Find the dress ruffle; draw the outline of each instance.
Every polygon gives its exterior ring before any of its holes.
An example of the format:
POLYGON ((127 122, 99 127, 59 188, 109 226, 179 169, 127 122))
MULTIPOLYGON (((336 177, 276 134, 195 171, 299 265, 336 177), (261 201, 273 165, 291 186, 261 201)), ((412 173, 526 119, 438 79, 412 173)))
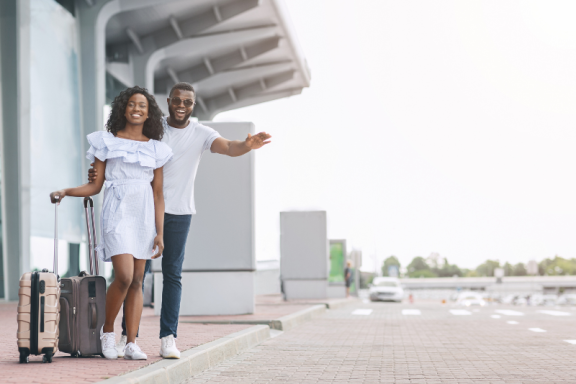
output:
POLYGON ((139 163, 141 166, 155 169, 161 167, 169 161, 173 155, 171 148, 164 143, 152 139, 147 142, 142 142, 115 137, 112 133, 105 131, 98 131, 88 135, 87 137, 90 147, 86 154, 87 159, 93 162, 97 158, 102 161, 114 158, 122 158, 124 163, 139 163))

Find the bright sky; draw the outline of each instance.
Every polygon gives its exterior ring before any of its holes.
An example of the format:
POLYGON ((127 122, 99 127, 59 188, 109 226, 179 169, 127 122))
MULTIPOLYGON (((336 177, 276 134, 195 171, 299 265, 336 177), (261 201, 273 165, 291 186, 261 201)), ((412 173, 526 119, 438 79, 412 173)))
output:
POLYGON ((405 267, 414 256, 427 256, 433 251, 462 267, 473 268, 488 258, 515 263, 557 255, 576 258, 576 186, 574 175, 576 160, 576 1, 472 1, 287 0, 291 17, 312 72, 312 85, 302 95, 220 114, 216 121, 254 121, 256 128, 273 134, 273 143, 258 152, 256 169, 257 233, 257 260, 279 258, 279 212, 286 210, 327 210, 330 238, 346 238, 349 245, 363 250, 363 270, 374 270, 376 254, 378 266, 388 255, 396 255, 405 267))

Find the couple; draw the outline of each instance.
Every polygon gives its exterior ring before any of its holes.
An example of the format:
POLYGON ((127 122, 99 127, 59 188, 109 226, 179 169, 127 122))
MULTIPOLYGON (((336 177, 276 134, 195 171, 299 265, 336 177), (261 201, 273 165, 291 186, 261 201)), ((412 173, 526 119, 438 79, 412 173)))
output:
POLYGON ((53 203, 67 196, 87 197, 98 194, 104 185, 106 189, 101 215, 101 237, 97 250, 100 258, 113 264, 115 278, 108 288, 106 299, 106 320, 100 331, 103 355, 109 359, 119 358, 145 360, 148 356, 135 344, 143 306, 142 285, 147 262, 162 255, 163 287, 160 332, 161 345, 160 354, 163 358, 180 358, 180 353, 175 345, 181 296, 181 276, 185 247, 192 216, 195 212, 193 196, 193 185, 200 158, 205 150, 234 157, 242 155, 267 144, 271 136, 263 132, 248 137, 243 141, 231 141, 223 138, 213 129, 189 120, 195 104, 195 91, 189 83, 178 83, 171 89, 168 99, 169 117, 165 119, 154 98, 146 89, 136 86, 122 91, 114 100, 105 131, 94 132, 87 136, 90 147, 86 157, 94 163, 94 170, 90 172, 90 183, 81 186, 52 192, 50 196, 53 203), (126 333, 120 341, 126 346, 117 350, 115 343, 114 322, 123 302, 126 333))

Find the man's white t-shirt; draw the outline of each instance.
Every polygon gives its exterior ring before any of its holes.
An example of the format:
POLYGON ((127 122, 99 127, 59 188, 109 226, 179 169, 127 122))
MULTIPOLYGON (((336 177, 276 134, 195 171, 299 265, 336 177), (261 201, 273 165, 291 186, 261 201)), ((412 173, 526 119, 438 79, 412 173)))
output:
POLYGON ((192 214, 196 213, 194 201, 194 183, 199 163, 202 155, 205 150, 209 149, 216 138, 221 137, 219 133, 213 129, 193 121, 189 121, 188 127, 182 128, 175 128, 168 125, 165 117, 162 119, 164 127, 164 135, 161 141, 167 144, 173 150, 173 158, 165 165, 163 170, 164 186, 165 212, 171 214, 179 215, 192 214))

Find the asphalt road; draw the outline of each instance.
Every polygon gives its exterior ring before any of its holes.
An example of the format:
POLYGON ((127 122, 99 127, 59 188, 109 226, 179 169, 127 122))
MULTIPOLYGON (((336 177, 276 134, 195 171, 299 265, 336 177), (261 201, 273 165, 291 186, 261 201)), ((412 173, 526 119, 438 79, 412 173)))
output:
POLYGON ((255 348, 188 380, 187 383, 440 383, 576 383, 576 309, 569 308, 493 306, 471 309, 433 303, 418 302, 414 304, 368 303, 358 302, 344 308, 328 311, 325 316, 311 321, 267 341, 255 348))

